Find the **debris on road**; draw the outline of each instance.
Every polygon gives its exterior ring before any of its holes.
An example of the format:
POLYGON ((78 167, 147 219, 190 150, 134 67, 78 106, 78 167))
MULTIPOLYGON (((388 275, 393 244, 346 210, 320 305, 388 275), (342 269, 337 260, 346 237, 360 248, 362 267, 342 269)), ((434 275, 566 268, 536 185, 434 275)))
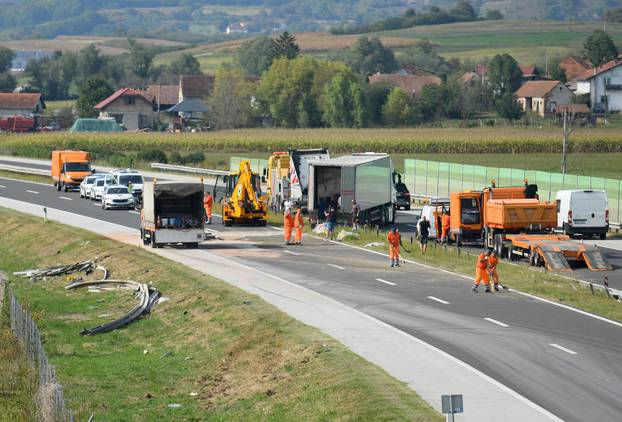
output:
POLYGON ((89 274, 96 270, 101 270, 104 274, 102 279, 106 280, 108 276, 108 272, 103 266, 96 266, 94 261, 85 261, 67 265, 45 268, 31 269, 13 273, 14 275, 21 276, 25 278, 30 278, 33 282, 40 278, 51 277, 55 277, 74 273, 83 272, 88 275, 89 274))
POLYGON ((365 245, 363 246, 366 248, 380 247, 384 246, 384 243, 382 242, 372 242, 365 245))
POLYGON ((341 230, 337 236, 337 241, 350 240, 356 240, 360 238, 359 234, 354 232, 343 230, 341 230))

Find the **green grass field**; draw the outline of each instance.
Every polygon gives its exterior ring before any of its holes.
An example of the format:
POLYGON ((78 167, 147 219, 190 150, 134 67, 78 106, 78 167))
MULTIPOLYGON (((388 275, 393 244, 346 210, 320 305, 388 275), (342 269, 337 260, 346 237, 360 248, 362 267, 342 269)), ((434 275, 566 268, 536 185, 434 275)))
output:
MULTIPOLYGON (((51 278, 37 283, 13 278, 13 288, 20 301, 32 312, 37 314, 47 353, 63 386, 66 401, 80 422, 94 413, 96 420, 114 421, 199 420, 227 421, 356 420, 398 420, 441 421, 441 417, 404 384, 393 379, 380 369, 363 360, 329 337, 294 320, 260 299, 218 280, 152 254, 146 250, 115 242, 75 228, 54 223, 43 223, 40 219, 0 208, 0 238, 0 268, 7 272, 96 258, 111 271, 112 277, 153 283, 170 300, 155 306, 151 315, 115 332, 84 338, 78 334, 82 330, 119 316, 134 304, 130 293, 120 291, 95 294, 84 291, 69 292, 64 289, 70 278, 51 278), (181 408, 168 408, 171 403, 181 404, 181 408)), ((25 411, 23 401, 14 400, 7 403, 15 416, 25 411)), ((4 402, 0 396, 0 411, 4 402)))

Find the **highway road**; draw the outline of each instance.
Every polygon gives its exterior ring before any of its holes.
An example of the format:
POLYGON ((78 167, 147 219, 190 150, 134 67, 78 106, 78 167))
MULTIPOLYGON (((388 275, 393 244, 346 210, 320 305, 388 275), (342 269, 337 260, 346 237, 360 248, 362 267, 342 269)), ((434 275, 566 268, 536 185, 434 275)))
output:
MULTIPOLYGON (((479 370, 562 419, 570 421, 620 421, 622 413, 622 400, 619 392, 622 387, 622 325, 516 293, 474 294, 470 292, 471 280, 454 274, 412 263, 390 270, 386 256, 307 236, 303 247, 284 247, 281 233, 273 228, 246 227, 226 228, 217 222, 211 228, 220 236, 231 240, 225 243, 214 241, 202 244, 200 250, 218 254, 300 285, 348 305, 427 342, 479 370)), ((139 228, 139 216, 133 211, 105 211, 97 204, 80 198, 77 193, 58 192, 48 185, 0 178, 0 196, 83 215, 129 227, 139 228)))

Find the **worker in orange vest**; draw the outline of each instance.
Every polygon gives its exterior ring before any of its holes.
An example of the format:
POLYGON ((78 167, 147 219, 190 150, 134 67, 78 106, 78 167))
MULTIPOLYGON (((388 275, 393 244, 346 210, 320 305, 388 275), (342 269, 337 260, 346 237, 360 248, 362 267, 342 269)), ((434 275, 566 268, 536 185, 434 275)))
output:
POLYGON ((448 235, 450 227, 450 215, 449 211, 443 211, 441 222, 442 233, 441 236, 441 243, 445 243, 446 241, 448 244, 448 235))
POLYGON ((476 264, 476 274, 474 284, 471 290, 477 294, 480 283, 483 281, 485 285, 485 292, 490 294, 490 282, 488 272, 488 260, 490 256, 491 252, 487 251, 483 252, 478 256, 476 264))
POLYGON ((206 215, 206 221, 207 225, 212 223, 212 218, 213 198, 212 193, 208 191, 208 192, 205 193, 203 201, 205 213, 206 215))
POLYGON ((286 245, 290 245, 291 243, 291 239, 292 233, 294 226, 294 219, 292 215, 291 210, 288 206, 285 210, 284 215, 284 238, 286 245))
POLYGON ((497 271, 497 266, 499 262, 499 259, 496 253, 496 252, 493 251, 488 259, 488 272, 494 283, 494 290, 498 292, 499 290, 499 277, 497 271))
POLYGON ((397 228, 393 227, 390 230, 387 236, 387 240, 389 244, 390 267, 398 266, 399 268, 400 264, 399 262, 400 254, 401 234, 397 228))
POLYGON ((301 246, 302 242, 302 237, 304 225, 304 223, 300 205, 299 207, 298 205, 296 214, 294 220, 294 226, 296 231, 295 234, 295 245, 301 246))

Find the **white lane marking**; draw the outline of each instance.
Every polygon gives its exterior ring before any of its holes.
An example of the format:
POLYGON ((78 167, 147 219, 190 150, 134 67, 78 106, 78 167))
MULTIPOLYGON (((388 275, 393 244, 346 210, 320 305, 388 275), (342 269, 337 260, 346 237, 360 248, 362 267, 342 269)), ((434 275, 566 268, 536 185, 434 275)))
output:
POLYGON ((302 254, 295 252, 288 250, 284 250, 283 252, 288 254, 298 256, 302 254))
POLYGON ((4 185, 0 185, 0 188, 6 188, 6 186, 4 185))
POLYGON ((26 192, 34 194, 39 194, 39 192, 37 191, 30 190, 26 190, 26 192))
POLYGON ((571 355, 577 355, 578 353, 574 351, 559 345, 554 343, 550 343, 549 345, 560 350, 565 352, 571 355))
POLYGON ((345 270, 345 267, 340 266, 335 264, 330 264, 331 263, 327 264, 327 265, 337 269, 344 270, 345 270))
POLYGON ((410 227, 417 228, 417 225, 409 224, 405 224, 410 227))
POLYGON ((380 278, 377 278, 376 281, 380 281, 379 282, 393 286, 394 286, 397 284, 380 278))
POLYGON ((509 325, 491 318, 485 317, 483 319, 492 323, 500 326, 505 328, 509 327, 509 325))
POLYGON ((446 305, 450 304, 450 302, 437 298, 433 296, 428 296, 428 298, 432 300, 446 305))
POLYGON ((66 197, 63 196, 59 196, 60 199, 71 201, 74 199, 66 197))
POLYGON ((138 214, 139 216, 140 212, 132 210, 129 210, 128 212, 134 214, 138 214))

